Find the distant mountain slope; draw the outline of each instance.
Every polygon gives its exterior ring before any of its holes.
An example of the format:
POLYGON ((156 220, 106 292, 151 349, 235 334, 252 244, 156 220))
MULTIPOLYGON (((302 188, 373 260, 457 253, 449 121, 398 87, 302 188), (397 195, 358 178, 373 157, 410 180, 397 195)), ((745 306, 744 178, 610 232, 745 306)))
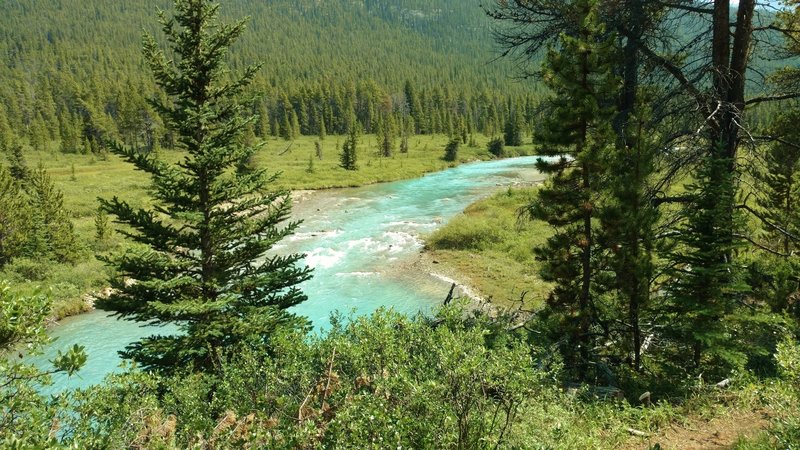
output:
MULTIPOLYGON (((400 86, 407 79, 432 84, 453 84, 497 88, 508 85, 509 64, 505 62, 490 62, 495 56, 488 20, 475 0, 231 0, 223 2, 222 13, 225 18, 250 17, 249 30, 232 52, 233 64, 240 65, 260 61, 265 64, 264 75, 277 83, 285 80, 330 78, 345 79, 372 78, 381 84, 400 86)), ((157 33, 156 8, 168 8, 170 2, 158 0, 119 1, 97 0, 5 0, 0 5, 0 54, 5 55, 6 69, 24 69, 30 77, 51 69, 65 70, 81 79, 87 76, 111 76, 137 69, 141 60, 139 53, 142 30, 157 33)))

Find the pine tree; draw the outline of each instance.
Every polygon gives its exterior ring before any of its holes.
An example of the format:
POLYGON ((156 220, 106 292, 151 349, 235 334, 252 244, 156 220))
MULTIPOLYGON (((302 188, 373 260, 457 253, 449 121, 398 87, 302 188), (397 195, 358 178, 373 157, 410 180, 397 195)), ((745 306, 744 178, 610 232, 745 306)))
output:
POLYGON ((41 241, 33 245, 31 252, 33 257, 53 257, 57 262, 67 263, 76 262, 79 250, 73 226, 69 213, 64 207, 63 200, 63 194, 56 186, 41 164, 37 169, 31 171, 24 182, 24 186, 29 198, 30 209, 32 213, 32 227, 35 233, 40 233, 41 241))
POLYGON ((243 34, 244 21, 222 25, 217 19, 219 5, 206 0, 174 0, 175 16, 168 19, 163 11, 159 17, 175 58, 168 58, 153 36, 144 37, 144 56, 158 84, 167 95, 151 102, 169 130, 175 132, 177 147, 186 153, 182 162, 171 165, 112 142, 111 150, 151 176, 154 208, 140 210, 119 199, 100 200, 104 209, 130 228, 124 234, 142 247, 109 260, 120 275, 111 282, 117 291, 98 305, 122 317, 153 324, 176 324, 182 333, 166 336, 149 336, 127 347, 121 354, 140 363, 145 368, 165 372, 185 368, 211 372, 219 361, 221 350, 237 345, 263 345, 281 324, 296 324, 299 320, 285 310, 307 299, 296 285, 309 278, 309 269, 296 267, 302 255, 264 256, 274 244, 297 229, 297 222, 286 222, 290 212, 290 199, 287 191, 266 192, 266 185, 276 178, 259 169, 245 174, 231 169, 256 149, 241 145, 238 137, 253 119, 238 99, 259 68, 249 66, 241 76, 233 77, 225 69, 226 49, 243 34))
POLYGON ((504 132, 505 145, 510 146, 522 146, 523 116, 521 111, 518 107, 511 117, 507 119, 504 132))
MULTIPOLYGON (((652 317, 652 305, 650 299, 651 284, 655 270, 654 254, 656 245, 655 231, 660 215, 652 200, 654 180, 656 169, 656 146, 651 137, 647 114, 641 113, 637 116, 628 118, 624 139, 618 141, 609 160, 608 183, 608 198, 601 215, 602 227, 599 238, 603 247, 610 250, 608 259, 615 276, 608 280, 608 289, 618 291, 619 301, 608 306, 609 314, 618 317, 626 317, 626 321, 615 321, 620 325, 613 326, 614 333, 620 336, 621 345, 609 350, 618 351, 619 360, 629 360, 633 370, 640 371, 642 367, 642 347, 644 343, 642 325, 643 317, 652 317)), ((645 108, 640 105, 637 109, 641 111, 645 108)))
POLYGON ((95 239, 99 242, 103 242, 107 240, 111 232, 108 221, 108 216, 105 210, 101 206, 97 210, 95 214, 94 220, 95 228, 95 239))
POLYGON ((686 186, 687 194, 691 199, 682 212, 685 221, 678 229, 676 249, 671 256, 671 280, 667 287, 668 297, 662 312, 670 323, 664 334, 676 345, 675 353, 670 360, 678 369, 688 369, 693 373, 722 368, 721 375, 745 362, 745 356, 735 337, 732 316, 743 302, 746 289, 741 268, 728 257, 743 245, 741 241, 729 239, 728 234, 720 231, 733 226, 742 227, 744 217, 736 210, 731 218, 730 206, 736 200, 731 197, 736 190, 734 176, 728 169, 729 161, 707 155, 701 161, 694 181, 686 186))
POLYGON ((760 183, 758 204, 762 209, 765 221, 764 227, 767 232, 768 245, 772 250, 788 255, 800 249, 800 149, 797 144, 800 140, 800 131, 797 127, 800 122, 800 109, 793 109, 778 117, 773 125, 771 135, 780 136, 781 140, 773 143, 769 146, 764 158, 765 162, 763 169, 756 173, 756 178, 760 183))
POLYGON ((314 158, 313 154, 309 154, 309 160, 308 165, 306 169, 306 173, 313 174, 315 171, 314 162, 314 158))
POLYGON ((395 143, 395 133, 396 125, 392 115, 389 114, 379 122, 379 145, 381 156, 386 157, 391 157, 394 151, 395 143))
POLYGON ((453 162, 457 160, 461 142, 459 136, 456 136, 449 141, 445 148, 445 152, 443 157, 444 161, 453 162))
POLYGON ((10 125, 8 124, 6 110, 4 106, 0 103, 0 153, 4 153, 8 151, 11 147, 14 139, 12 133, 10 125))
POLYGON ((497 158, 501 158, 505 156, 505 147, 504 140, 498 137, 490 140, 487 145, 487 151, 491 154, 497 158))
POLYGON ((19 184, 5 167, 0 166, 0 269, 15 257, 23 253, 30 231, 30 211, 20 189, 19 184))
POLYGON ((539 171, 552 175, 547 184, 538 191, 537 199, 527 207, 527 214, 534 219, 542 220, 554 227, 555 232, 542 247, 534 249, 538 259, 542 261, 541 276, 556 285, 548 298, 544 316, 550 317, 562 346, 565 361, 579 378, 588 377, 588 365, 594 358, 592 351, 595 340, 592 326, 598 324, 597 299, 600 289, 596 234, 597 218, 604 192, 603 177, 607 149, 614 141, 610 123, 614 110, 605 105, 613 104, 616 82, 610 66, 614 56, 613 37, 606 33, 598 18, 598 0, 577 0, 574 11, 581 16, 579 31, 575 36, 561 35, 559 48, 550 50, 546 59, 544 80, 554 95, 549 101, 549 111, 536 136, 536 141, 552 156, 568 154, 570 158, 562 156, 553 161, 538 160, 539 171))
POLYGON ((342 145, 342 149, 340 155, 340 167, 346 170, 353 171, 358 170, 357 159, 358 132, 357 123, 353 122, 354 123, 345 141, 342 145))
POLYGON ((9 158, 9 170, 12 177, 19 182, 24 182, 31 174, 24 157, 22 144, 13 144, 9 158))

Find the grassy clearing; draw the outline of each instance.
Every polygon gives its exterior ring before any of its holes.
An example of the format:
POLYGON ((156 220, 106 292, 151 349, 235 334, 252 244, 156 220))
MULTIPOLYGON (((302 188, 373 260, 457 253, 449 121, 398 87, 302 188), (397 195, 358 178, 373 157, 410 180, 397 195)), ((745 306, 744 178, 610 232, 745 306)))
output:
POLYGON ((524 304, 528 307, 540 305, 551 286, 537 277, 538 267, 532 251, 535 247, 544 243, 551 231, 544 222, 519 221, 519 211, 522 206, 530 202, 535 194, 536 188, 527 187, 507 190, 470 205, 463 213, 426 238, 426 246, 432 258, 462 276, 464 281, 496 304, 503 306, 518 306, 521 296, 526 292, 524 304))
MULTIPOLYGON (((105 266, 95 256, 121 249, 125 242, 120 235, 114 234, 104 242, 98 242, 95 237, 95 217, 98 205, 97 198, 119 196, 134 205, 144 206, 150 202, 147 192, 149 181, 145 174, 134 170, 132 165, 113 155, 102 157, 95 155, 64 154, 54 151, 45 152, 28 152, 26 158, 29 166, 44 165, 63 194, 65 205, 71 214, 82 250, 80 262, 74 266, 64 266, 48 262, 20 259, 0 271, 0 278, 10 280, 18 291, 25 294, 45 290, 53 299, 55 317, 59 318, 78 313, 87 308, 82 298, 86 293, 102 288, 108 276, 105 266)), ((356 186, 419 177, 426 173, 445 169, 455 164, 441 160, 448 137, 443 135, 425 136, 414 136, 409 139, 409 152, 405 154, 396 153, 391 159, 379 157, 376 137, 371 135, 360 136, 358 151, 359 171, 345 171, 339 167, 339 149, 344 138, 330 135, 321 141, 322 159, 315 158, 317 137, 304 136, 292 142, 274 138, 268 139, 253 159, 255 165, 282 174, 273 187, 289 189, 315 189, 356 186), (309 158, 313 158, 313 171, 309 171, 309 158)), ((487 137, 475 136, 477 146, 471 147, 462 144, 457 163, 493 158, 486 150, 487 137)), ((534 146, 510 148, 512 155, 533 154, 534 146)), ((164 151, 163 158, 173 162, 181 159, 181 153, 164 151)))

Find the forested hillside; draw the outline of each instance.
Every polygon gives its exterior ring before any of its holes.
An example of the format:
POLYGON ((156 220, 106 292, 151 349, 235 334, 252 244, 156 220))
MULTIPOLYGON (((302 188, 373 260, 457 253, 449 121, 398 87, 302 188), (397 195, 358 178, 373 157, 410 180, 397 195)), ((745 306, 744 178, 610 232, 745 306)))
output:
MULTIPOLYGON (((224 17, 250 17, 247 34, 231 50, 231 66, 234 71, 255 60, 264 63, 254 82, 253 111, 263 116, 251 132, 257 136, 280 135, 290 139, 299 134, 345 133, 353 116, 368 133, 379 127, 379 116, 393 116, 418 133, 451 132, 459 126, 495 135, 518 104, 526 106, 526 118, 532 114, 530 95, 536 91, 509 80, 511 64, 507 61, 491 62, 496 56, 489 34, 489 21, 476 1, 358 1, 330 0, 313 2, 236 0, 225 4, 224 17)), ((0 147, 8 147, 16 136, 35 149, 45 149, 55 140, 63 152, 98 152, 97 140, 107 134, 141 146, 172 145, 146 101, 156 90, 143 65, 140 52, 142 32, 158 32, 151 19, 158 8, 171 8, 167 1, 111 2, 100 0, 31 1, 27 2, 3 2, 0 6, 0 51, 6 62, 0 69, 3 85, 0 89, 0 130, 3 137, 0 147)))

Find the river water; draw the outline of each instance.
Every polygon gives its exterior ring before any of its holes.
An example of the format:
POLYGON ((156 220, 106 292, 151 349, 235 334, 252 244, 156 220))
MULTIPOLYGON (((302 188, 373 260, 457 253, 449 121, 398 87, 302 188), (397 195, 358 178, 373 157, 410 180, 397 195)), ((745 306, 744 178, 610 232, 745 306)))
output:
MULTIPOLYGON (((313 278, 300 286, 308 296, 307 301, 293 308, 294 313, 308 317, 318 330, 324 330, 332 312, 367 314, 384 305, 404 313, 428 312, 446 296, 449 284, 432 274, 408 269, 423 247, 422 237, 462 211, 466 206, 504 186, 542 179, 534 168, 535 156, 484 162, 470 163, 415 179, 356 188, 338 189, 314 192, 295 206, 293 216, 304 221, 297 232, 276 246, 275 251, 305 253, 305 264, 314 268, 313 278)), ((119 370, 120 360, 116 352, 131 342, 146 335, 172 333, 174 328, 143 327, 136 323, 117 320, 101 310, 62 320, 50 333, 56 340, 36 362, 43 365, 60 350, 76 344, 84 346, 89 357, 87 363, 76 377, 56 376, 50 393, 99 383, 106 374, 119 370)))

